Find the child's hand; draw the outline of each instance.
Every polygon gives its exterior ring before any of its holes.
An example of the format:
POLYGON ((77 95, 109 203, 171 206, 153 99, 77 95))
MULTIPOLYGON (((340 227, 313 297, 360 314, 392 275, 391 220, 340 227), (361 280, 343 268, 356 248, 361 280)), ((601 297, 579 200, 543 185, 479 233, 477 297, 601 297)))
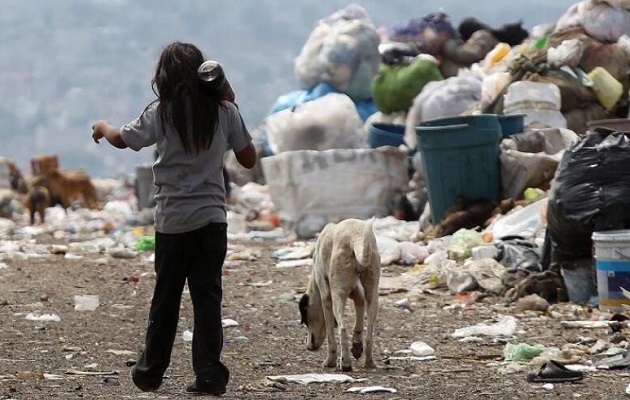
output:
POLYGON ((95 123, 94 123, 92 127, 93 131, 92 133, 92 137, 96 144, 100 142, 98 141, 104 137, 105 127, 108 123, 104 120, 100 120, 95 123))

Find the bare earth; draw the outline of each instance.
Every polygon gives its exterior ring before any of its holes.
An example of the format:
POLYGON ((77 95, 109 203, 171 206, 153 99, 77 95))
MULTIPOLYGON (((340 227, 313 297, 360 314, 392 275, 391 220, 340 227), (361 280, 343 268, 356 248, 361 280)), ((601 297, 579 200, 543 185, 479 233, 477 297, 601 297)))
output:
MULTIPOLYGON (((362 369, 361 360, 354 362, 353 378, 368 378, 363 383, 289 384, 272 386, 266 383, 266 376, 336 372, 321 369, 325 349, 310 353, 305 347, 305 328, 300 325, 297 302, 306 285, 308 267, 278 269, 271 252, 290 244, 275 241, 231 242, 232 250, 247 250, 257 257, 252 261, 234 261, 227 263, 224 278, 224 317, 237 321, 239 326, 225 328, 224 360, 232 374, 225 399, 354 399, 363 397, 385 399, 524 399, 541 398, 618 399, 623 397, 630 380, 629 373, 620 370, 588 372, 580 383, 560 383, 547 390, 539 383, 527 383, 526 374, 532 366, 512 374, 500 372, 504 343, 485 339, 481 342, 462 343, 450 336, 455 329, 490 320, 501 314, 514 314, 513 309, 496 306, 497 298, 477 303, 471 307, 445 307, 458 302, 448 293, 411 293, 404 290, 382 290, 375 344, 376 371, 362 369), (396 350, 408 349, 414 341, 424 341, 436 349, 437 361, 388 360, 396 350), (396 393, 356 394, 345 392, 352 386, 382 386, 396 389, 396 393), (397 307, 394 302, 409 297, 410 309, 397 307)), ((153 284, 152 264, 143 254, 135 259, 116 259, 103 255, 91 255, 74 261, 57 254, 38 258, 4 260, 6 267, 0 273, 0 399, 41 399, 54 398, 113 399, 136 398, 161 399, 188 397, 182 391, 193 378, 191 363, 191 342, 184 341, 182 332, 192 328, 192 308, 189 295, 185 291, 171 365, 163 385, 157 393, 142 393, 134 387, 129 377, 130 363, 141 350, 153 284), (75 311, 73 297, 79 294, 100 295, 100 306, 94 311, 75 311), (58 314, 60 322, 37 322, 24 319, 31 312, 58 314), (124 280, 134 275, 140 277, 135 295, 133 284, 124 280)), ((576 343, 581 336, 608 338, 606 330, 563 329, 558 319, 518 316, 518 342, 561 346, 567 343, 576 343)), ((404 266, 384 267, 383 277, 396 277, 409 268, 404 266)), ((55 243, 49 236, 37 238, 40 243, 55 243)), ((348 307, 349 322, 353 308, 348 307)))

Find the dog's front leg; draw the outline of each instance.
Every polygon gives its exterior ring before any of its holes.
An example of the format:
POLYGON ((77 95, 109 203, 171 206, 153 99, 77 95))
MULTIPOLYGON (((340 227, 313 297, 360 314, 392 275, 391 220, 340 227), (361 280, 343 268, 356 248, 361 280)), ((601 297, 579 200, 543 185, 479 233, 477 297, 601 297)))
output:
POLYGON ((352 367, 350 355, 350 350, 347 332, 345 325, 345 308, 347 296, 337 291, 333 295, 333 305, 334 315, 338 323, 338 331, 341 344, 341 358, 340 367, 341 371, 347 372, 352 371, 352 367))
POLYGON ((334 328, 333 302, 329 291, 322 296, 322 302, 327 339, 327 357, 323 364, 323 368, 332 368, 336 367, 337 361, 337 345, 334 328))

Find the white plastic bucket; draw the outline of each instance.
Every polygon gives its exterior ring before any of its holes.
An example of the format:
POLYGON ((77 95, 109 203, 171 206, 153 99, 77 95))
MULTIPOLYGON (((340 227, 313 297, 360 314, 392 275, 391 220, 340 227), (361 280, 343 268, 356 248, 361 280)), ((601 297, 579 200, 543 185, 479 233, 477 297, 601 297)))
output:
POLYGON ((612 231, 602 231, 593 233, 592 238, 594 245, 594 252, 596 260, 597 284, 600 310, 616 311, 620 311, 624 305, 630 305, 630 230, 614 230, 612 231))

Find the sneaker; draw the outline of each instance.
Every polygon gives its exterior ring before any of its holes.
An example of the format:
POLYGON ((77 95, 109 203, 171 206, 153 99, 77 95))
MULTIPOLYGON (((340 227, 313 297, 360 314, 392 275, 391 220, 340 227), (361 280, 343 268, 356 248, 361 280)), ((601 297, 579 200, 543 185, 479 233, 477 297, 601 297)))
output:
POLYGON ((195 382, 191 384, 186 387, 186 393, 189 394, 206 395, 210 395, 219 396, 226 393, 226 386, 215 383, 217 382, 208 381, 199 383, 195 382))
POLYGON ((130 373, 131 378, 135 386, 139 389, 144 392, 152 392, 157 390, 161 385, 161 380, 157 382, 142 382, 136 375, 135 365, 131 370, 130 373))

